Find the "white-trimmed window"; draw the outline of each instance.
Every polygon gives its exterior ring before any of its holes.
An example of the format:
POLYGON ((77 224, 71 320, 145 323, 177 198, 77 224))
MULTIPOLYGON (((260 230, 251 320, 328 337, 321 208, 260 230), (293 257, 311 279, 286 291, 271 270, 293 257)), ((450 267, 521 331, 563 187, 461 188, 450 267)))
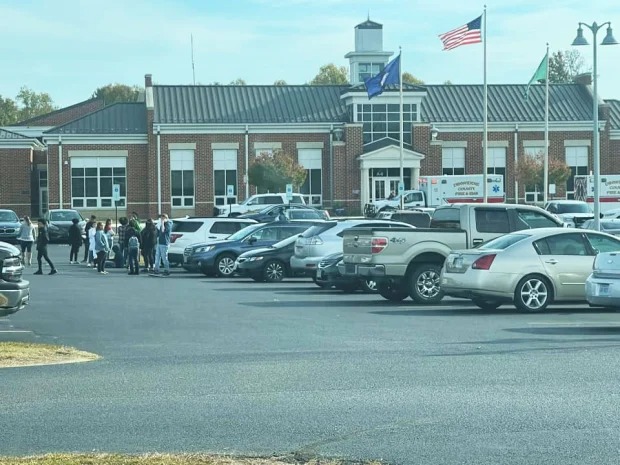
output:
POLYGON ((506 173, 506 147, 487 147, 487 174, 502 175, 505 181, 506 173))
POLYGON ((237 149, 219 149, 213 151, 214 188, 214 199, 215 205, 224 205, 237 203, 237 149), (231 197, 227 197, 227 186, 233 185, 233 191, 234 195, 231 197))
POLYGON ((567 181, 566 192, 567 199, 574 199, 574 184, 575 176, 580 175, 588 175, 588 146, 565 147, 566 164, 571 168, 571 174, 567 181))
POLYGON ((380 73, 385 66, 385 63, 358 63, 358 74, 359 82, 362 83, 368 78, 372 77, 380 73))
POLYGON ((307 204, 317 206, 322 205, 322 149, 298 149, 298 163, 306 169, 306 179, 301 187, 300 192, 307 204))
MULTIPOLYGON (((531 203, 540 202, 544 202, 544 191, 543 186, 529 185, 524 185, 525 193, 525 201, 531 203)), ((533 158, 540 157, 540 158, 544 157, 544 144, 539 146, 530 146, 524 147, 524 156, 528 156, 533 158)))
POLYGON ((171 196, 172 207, 194 207, 195 199, 194 174, 194 150, 170 150, 171 196))
POLYGON ((71 190, 73 208, 111 208, 115 206, 113 200, 113 184, 120 184, 120 199, 117 204, 120 208, 126 205, 126 157, 102 157, 90 156, 88 157, 71 157, 71 190))
POLYGON ((447 148, 442 148, 442 175, 460 175, 465 174, 465 147, 447 148))
MULTIPOLYGON (((399 141, 401 136, 400 125, 400 104, 357 104, 357 122, 363 123, 363 143, 367 144, 381 139, 388 138, 399 141)), ((403 126, 402 133, 404 134, 403 141, 408 144, 412 144, 412 122, 417 121, 417 104, 403 104, 403 126)))

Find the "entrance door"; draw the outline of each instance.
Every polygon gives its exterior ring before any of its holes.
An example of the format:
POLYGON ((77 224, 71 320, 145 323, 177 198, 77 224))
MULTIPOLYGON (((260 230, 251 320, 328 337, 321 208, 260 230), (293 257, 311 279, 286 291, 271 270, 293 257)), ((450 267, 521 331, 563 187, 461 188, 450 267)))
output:
POLYGON ((389 192, 386 196, 386 178, 375 178, 373 181, 372 197, 371 201, 373 202, 386 199, 389 194, 389 192))
POLYGON ((39 168, 38 173, 39 208, 39 216, 44 216, 48 209, 49 198, 48 197, 48 186, 47 171, 46 167, 42 168, 39 168))

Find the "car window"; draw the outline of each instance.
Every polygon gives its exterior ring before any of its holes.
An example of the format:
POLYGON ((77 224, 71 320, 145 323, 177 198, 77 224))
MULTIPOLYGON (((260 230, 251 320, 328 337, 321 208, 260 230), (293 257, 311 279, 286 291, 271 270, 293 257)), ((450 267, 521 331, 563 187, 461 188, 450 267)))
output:
POLYGON ((172 226, 172 231, 178 233, 193 233, 199 230, 204 223, 196 221, 190 221, 174 220, 172 226))
POLYGON ((229 221, 217 221, 213 223, 210 229, 210 233, 217 234, 223 234, 230 235, 234 233, 239 230, 237 223, 229 221))
POLYGON ((417 192, 413 192, 405 195, 404 199, 404 203, 419 202, 423 201, 422 194, 423 193, 417 192))
POLYGON ((301 196, 297 195, 293 195, 292 198, 291 203, 302 204, 303 204, 303 200, 301 196))
POLYGON ((254 239, 263 241, 268 240, 279 240, 278 227, 265 227, 255 232, 248 236, 248 240, 250 239, 254 239))
POLYGON ((430 226, 432 228, 440 228, 459 229, 461 228, 460 221, 460 210, 456 208, 439 208, 434 211, 431 221, 430 226))
POLYGON ((533 229, 549 227, 558 227, 559 223, 555 221, 551 218, 544 214, 540 212, 522 209, 517 209, 517 229, 533 229))
POLYGON ((269 195, 271 196, 267 196, 263 197, 263 203, 266 204, 276 205, 284 203, 281 196, 269 195))
POLYGON ((558 214, 574 213, 592 213, 589 206, 585 203, 561 203, 557 204, 558 214))
POLYGON ((476 228, 478 232, 495 233, 506 233, 510 232, 510 226, 507 211, 502 209, 477 209, 475 211, 476 228))
POLYGON ((620 240, 608 237, 601 234, 591 233, 586 233, 586 237, 592 247, 596 253, 607 252, 613 252, 620 251, 620 240))
POLYGON ((524 234, 508 234, 491 240, 478 247, 478 249, 483 250, 498 249, 502 250, 507 248, 512 245, 525 239, 529 237, 528 235, 524 234))
POLYGON ((0 222, 19 222, 19 219, 15 213, 11 211, 0 211, 0 222))
POLYGON ((324 232, 337 226, 339 224, 335 222, 330 222, 322 224, 313 226, 304 231, 302 236, 305 238, 312 237, 316 236, 324 232))
POLYGON ((77 218, 78 220, 82 220, 82 218, 77 211, 57 211, 55 212, 51 212, 50 217, 50 221, 65 221, 67 222, 72 221, 73 218, 77 218))
POLYGON ((264 224, 252 224, 242 229, 241 229, 229 237, 228 236, 228 240, 242 240, 248 236, 254 231, 259 228, 264 226, 264 224))
POLYGON ((567 234, 559 234, 541 239, 534 243, 539 254, 544 255, 568 255, 566 256, 580 255, 584 256, 590 254, 588 250, 581 234, 573 233, 567 234))
POLYGON ((308 227, 307 224, 306 226, 290 227, 283 228, 279 228, 279 240, 283 240, 292 236, 298 236, 305 231, 308 227))
POLYGON ((289 210, 288 214, 289 218, 294 219, 320 219, 321 217, 318 213, 311 210, 299 210, 291 209, 293 210, 289 210))

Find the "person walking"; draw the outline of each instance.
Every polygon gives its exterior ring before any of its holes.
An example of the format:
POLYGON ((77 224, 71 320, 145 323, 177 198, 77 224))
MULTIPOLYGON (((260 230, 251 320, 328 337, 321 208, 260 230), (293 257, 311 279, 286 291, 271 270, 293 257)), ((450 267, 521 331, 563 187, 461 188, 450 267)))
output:
POLYGON ((95 225, 96 219, 96 215, 91 215, 90 220, 86 223, 85 228, 84 244, 85 246, 84 255, 82 263, 86 263, 90 267, 91 260, 90 253, 91 249, 90 244, 90 237, 89 232, 95 225))
POLYGON ((69 243, 71 247, 70 254, 70 264, 78 264, 78 256, 79 250, 83 241, 82 238, 80 229, 78 225, 79 221, 77 217, 72 219, 72 224, 69 229, 68 234, 69 243))
POLYGON ((88 233, 89 254, 87 266, 93 266, 94 269, 96 269, 96 254, 95 243, 96 225, 99 223, 95 223, 90 229, 88 233))
POLYGON ((97 222, 94 238, 96 257, 97 271, 101 274, 109 274, 105 269, 106 259, 110 249, 108 239, 108 235, 104 233, 104 226, 102 222, 97 222))
POLYGON ((135 228, 134 223, 137 223, 133 220, 132 220, 127 230, 126 235, 126 241, 128 254, 129 270, 129 275, 139 275, 139 263, 140 239, 138 232, 135 228))
POLYGON ((140 232, 142 253, 146 272, 153 272, 154 268, 155 248, 157 240, 157 231, 154 223, 152 219, 148 219, 144 229, 140 232))
POLYGON ((21 255, 22 263, 26 266, 31 266, 32 252, 32 246, 36 238, 36 227, 28 216, 24 216, 22 224, 20 226, 17 239, 20 243, 21 249, 21 255))
POLYGON ((49 244, 50 240, 47 225, 46 219, 39 219, 38 222, 37 245, 37 254, 38 270, 33 274, 38 275, 42 275, 42 258, 47 262, 51 269, 49 273, 51 275, 57 274, 57 271, 54 265, 50 259, 48 255, 47 245, 49 244))
POLYGON ((160 273, 160 265, 163 260, 164 269, 163 275, 167 277, 170 273, 170 264, 168 258, 168 251, 170 242, 172 225, 166 214, 160 215, 160 221, 157 230, 157 242, 155 258, 154 271, 156 275, 160 273))

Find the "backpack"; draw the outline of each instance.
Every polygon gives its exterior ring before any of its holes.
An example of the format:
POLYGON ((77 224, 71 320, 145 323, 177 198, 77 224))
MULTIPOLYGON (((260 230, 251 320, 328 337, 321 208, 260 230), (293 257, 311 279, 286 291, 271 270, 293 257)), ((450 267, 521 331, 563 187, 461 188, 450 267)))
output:
POLYGON ((135 236, 130 237, 128 241, 128 248, 131 249, 135 249, 139 248, 139 241, 137 237, 138 236, 133 235, 135 236))

